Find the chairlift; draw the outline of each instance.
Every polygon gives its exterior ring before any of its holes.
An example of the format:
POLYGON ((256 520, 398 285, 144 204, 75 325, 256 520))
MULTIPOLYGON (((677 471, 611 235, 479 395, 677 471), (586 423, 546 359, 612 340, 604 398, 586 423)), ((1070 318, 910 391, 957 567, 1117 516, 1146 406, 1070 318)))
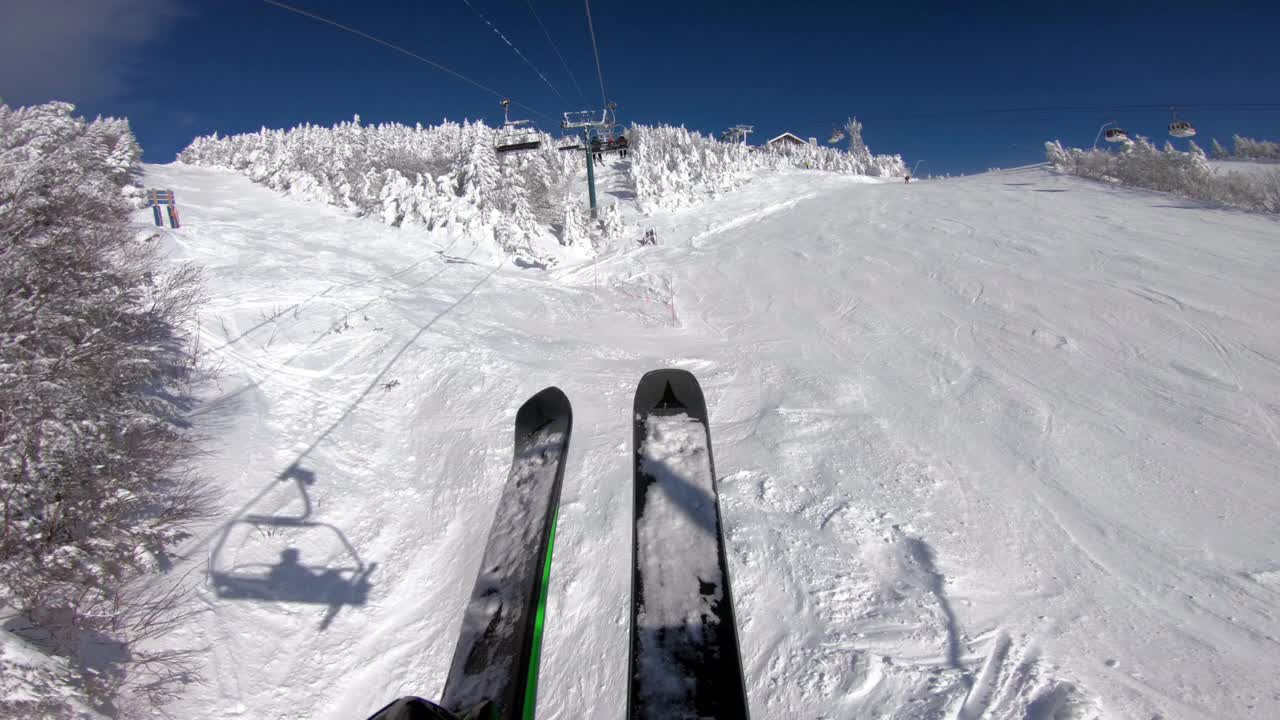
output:
POLYGON ((746 146, 747 142, 748 136, 754 132, 753 126, 739 124, 731 127, 724 131, 720 136, 722 142, 746 146))
POLYGON ((830 136, 827 141, 828 144, 836 144, 843 140, 845 136, 844 130, 835 129, 830 136))
POLYGON ((1123 128, 1116 127, 1105 129, 1104 138, 1107 142, 1114 143, 1127 143, 1131 141, 1127 133, 1123 128))
POLYGON ((1188 121, 1177 119, 1176 111, 1173 111, 1173 119, 1168 128, 1169 134, 1174 137, 1179 138, 1189 138, 1196 135, 1196 130, 1188 121))
POLYGON ((512 102, 508 99, 504 99, 500 102, 504 110, 504 126, 499 130, 495 143, 495 151, 500 155, 526 152, 540 148, 542 143, 541 135, 533 124, 531 120, 511 120, 509 116, 509 107, 512 102))
POLYGON ((591 141, 592 153, 599 154, 625 151, 629 146, 629 141, 626 135, 615 125, 598 127, 591 141))
POLYGON ((588 141, 588 145, 563 145, 560 150, 575 150, 589 147, 591 153, 597 155, 605 153, 626 151, 629 147, 629 140, 625 134, 618 126, 615 119, 616 103, 610 101, 603 110, 597 111, 592 110, 564 112, 561 127, 567 130, 581 130, 588 141))

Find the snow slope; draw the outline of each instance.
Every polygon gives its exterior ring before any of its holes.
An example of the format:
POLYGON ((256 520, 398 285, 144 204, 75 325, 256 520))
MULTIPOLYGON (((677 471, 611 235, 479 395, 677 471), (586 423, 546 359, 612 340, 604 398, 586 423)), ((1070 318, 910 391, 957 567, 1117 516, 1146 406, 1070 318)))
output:
POLYGON ((549 384, 563 388, 574 404, 575 425, 562 499, 539 697, 541 718, 622 718, 625 713, 630 497, 630 395, 644 370, 670 365, 694 370, 707 393, 751 707, 755 718, 1269 718, 1280 698, 1280 544, 1274 529, 1280 509, 1280 225, 1275 218, 1196 206, 1162 195, 1094 184, 1033 169, 906 185, 800 172, 763 176, 737 193, 683 211, 643 218, 661 243, 551 272, 521 271, 457 238, 401 231, 283 198, 228 171, 149 165, 147 184, 175 189, 185 229, 164 233, 176 256, 206 265, 211 295, 201 319, 202 346, 222 374, 190 419, 209 439, 206 471, 221 490, 227 514, 187 548, 205 578, 194 601, 203 611, 178 642, 204 648, 206 685, 190 688, 176 716, 360 719, 399 694, 439 695, 510 456, 510 423, 523 399, 549 384), (219 582, 241 588, 240 597, 219 597, 219 582))

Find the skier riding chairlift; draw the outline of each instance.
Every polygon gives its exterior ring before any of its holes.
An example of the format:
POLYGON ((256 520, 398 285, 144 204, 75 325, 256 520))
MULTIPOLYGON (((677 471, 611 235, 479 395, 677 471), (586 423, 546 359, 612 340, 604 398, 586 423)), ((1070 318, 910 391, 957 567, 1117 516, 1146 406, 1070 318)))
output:
POLYGON ((1105 131, 1104 138, 1107 142, 1114 143, 1128 143, 1130 140, 1126 130, 1116 127, 1114 128, 1109 128, 1105 131))
POLYGON ((1190 123, 1183 120, 1175 120, 1169 124, 1169 134, 1174 137, 1179 138, 1189 138, 1196 135, 1196 130, 1190 123))

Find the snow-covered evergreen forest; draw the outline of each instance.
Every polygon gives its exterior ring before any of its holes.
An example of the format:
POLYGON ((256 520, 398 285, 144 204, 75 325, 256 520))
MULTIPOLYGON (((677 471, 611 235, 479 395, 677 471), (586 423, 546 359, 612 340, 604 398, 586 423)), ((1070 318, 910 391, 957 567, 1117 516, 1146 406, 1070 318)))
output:
POLYGON ((1233 136, 1233 148, 1229 151, 1215 139, 1212 140, 1210 156, 1215 159, 1259 160, 1270 161, 1280 161, 1280 143, 1244 137, 1237 134, 1233 136))
MULTIPOLYGON (((544 132, 541 147, 531 152, 500 157, 493 151, 500 131, 477 121, 442 123, 438 125, 364 124, 357 118, 328 128, 310 125, 238 135, 198 137, 177 158, 190 165, 234 169, 269 187, 300 197, 336 205, 396 227, 462 227, 470 235, 491 236, 498 247, 509 256, 545 266, 564 256, 560 248, 575 248, 590 255, 610 246, 625 234, 607 208, 598 222, 590 223, 585 206, 585 162, 581 151, 560 151, 558 142, 544 132)), ((691 204, 740 187, 760 170, 806 169, 873 176, 900 176, 905 171, 901 156, 873 156, 858 136, 848 152, 812 145, 778 151, 723 142, 684 127, 635 125, 626 130, 631 152, 617 161, 632 184, 640 208, 668 209, 691 204)))

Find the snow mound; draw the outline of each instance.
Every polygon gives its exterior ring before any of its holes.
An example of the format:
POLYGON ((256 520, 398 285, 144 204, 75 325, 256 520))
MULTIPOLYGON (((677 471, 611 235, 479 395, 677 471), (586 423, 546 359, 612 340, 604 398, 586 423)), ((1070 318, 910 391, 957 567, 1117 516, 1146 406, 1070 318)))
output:
POLYGON ((78 690, 84 681, 66 659, 49 655, 6 629, 0 629, 0 717, 55 718, 75 718, 79 720, 100 720, 106 717, 93 709, 84 694, 78 690))

